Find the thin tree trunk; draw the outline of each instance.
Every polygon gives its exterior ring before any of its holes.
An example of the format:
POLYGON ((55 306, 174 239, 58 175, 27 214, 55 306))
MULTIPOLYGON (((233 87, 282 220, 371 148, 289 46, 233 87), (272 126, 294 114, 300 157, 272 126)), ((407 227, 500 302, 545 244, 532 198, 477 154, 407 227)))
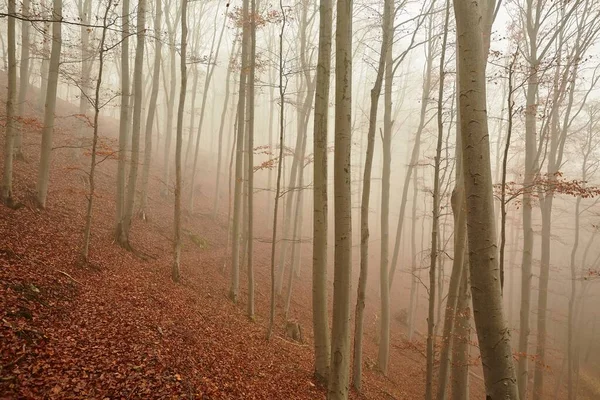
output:
MULTIPOLYGON (((180 63, 181 81, 180 94, 177 117, 175 160, 175 172, 176 178, 175 183, 174 226, 174 260, 172 268, 172 281, 179 282, 181 278, 180 267, 181 239, 181 198, 182 176, 181 169, 183 133, 183 116, 185 107, 185 103, 187 82, 187 68, 186 64, 188 27, 187 26, 187 14, 188 0, 182 0, 181 13, 181 37, 180 63)), ((146 0, 139 0, 141 2, 146 0)))
POLYGON ((237 36, 233 44, 227 70, 225 85, 225 95, 223 103, 223 108, 221 114, 219 130, 217 161, 216 179, 215 188, 215 193, 213 205, 213 218, 215 218, 217 214, 219 204, 221 175, 222 153, 223 134, 225 125, 225 121, 227 113, 227 107, 230 95, 230 81, 233 64, 239 53, 239 49, 236 50, 237 36))
MULTIPOLYGON (((378 107, 387 62, 391 56, 391 48, 390 41, 393 6, 393 1, 386 0, 384 4, 384 10, 382 24, 382 39, 377 74, 371 93, 371 102, 369 116, 369 124, 367 138, 367 148, 365 156, 360 215, 360 274, 357 292, 357 297, 354 339, 353 382, 354 387, 360 391, 362 384, 362 353, 364 314, 368 266, 369 234, 369 206, 370 200, 372 168, 378 107)), ((386 157, 391 154, 390 143, 386 140, 383 147, 385 161, 389 161, 386 157)), ((382 218, 381 222, 382 228, 382 254, 384 241, 387 242, 387 232, 384 240, 383 225, 387 226, 387 218, 382 218)), ((386 90, 390 89, 386 83, 386 90)))
POLYGON ((239 93, 237 114, 238 116, 236 148, 235 187, 234 192, 232 252, 232 271, 231 284, 229 296, 232 301, 236 304, 239 290, 240 240, 240 231, 242 204, 242 198, 243 156, 246 127, 245 110, 246 112, 246 98, 247 74, 249 59, 248 55, 250 35, 248 30, 249 6, 249 0, 244 0, 242 9, 243 33, 241 47, 241 67, 239 85, 239 93))
MULTIPOLYGON (((12 205, 13 201, 13 192, 12 188, 13 176, 14 141, 16 132, 15 119, 15 105, 17 86, 16 70, 17 66, 16 57, 15 18, 10 17, 7 19, 8 63, 8 89, 6 105, 6 133, 4 147, 4 169, 3 174, 1 199, 4 204, 8 205, 12 205)), ((8 0, 8 14, 16 14, 16 9, 15 0, 8 0)))
POLYGON ((116 227, 115 236, 117 240, 120 240, 125 203, 126 152, 129 133, 128 131, 129 111, 130 82, 129 69, 129 24, 130 0, 123 0, 122 5, 122 32, 121 55, 121 96, 119 127, 119 146, 118 161, 117 184, 116 209, 116 227))
POLYGON ((91 161, 89 175, 89 191, 87 195, 87 204, 82 255, 83 261, 86 265, 89 261, 89 249, 91 230, 93 203, 95 192, 95 173, 98 137, 98 123, 100 111, 100 89, 102 85, 102 79, 104 64, 104 57, 105 51, 104 47, 106 36, 108 15, 112 6, 112 0, 109 0, 104 13, 102 34, 99 46, 99 65, 98 76, 95 89, 94 104, 93 102, 94 112, 93 133, 91 155, 91 161))
MULTIPOLYGON (((434 319, 436 292, 436 266, 438 254, 438 236, 440 211, 439 207, 440 201, 440 178, 441 156, 443 141, 443 102, 445 71, 444 68, 448 26, 449 18, 449 3, 447 0, 446 5, 446 12, 441 49, 437 115, 438 130, 436 150, 436 154, 434 162, 434 180, 432 214, 431 250, 430 263, 430 272, 428 322, 427 349, 426 393, 426 399, 429 400, 433 398, 433 372, 435 356, 434 351, 435 338, 434 337, 434 319)), ((441 290, 438 295, 442 295, 441 290)))
POLYGON ((391 3, 390 20, 386 21, 389 36, 385 56, 384 118, 382 144, 383 159, 382 174, 381 217, 380 221, 381 235, 380 282, 381 317, 378 356, 378 367, 383 374, 387 375, 389 360, 390 332, 390 291, 391 287, 388 274, 389 242, 389 205, 391 173, 391 160, 392 120, 392 99, 393 65, 392 55, 393 49, 393 26, 394 4, 391 3))
POLYGON ((276 190, 274 209, 272 237, 271 252, 271 262, 270 266, 271 274, 270 301, 270 322, 267 337, 270 341, 273 332, 275 313, 276 279, 275 266, 275 255, 277 235, 277 225, 278 210, 280 198, 281 183, 283 163, 283 150, 285 146, 284 137, 285 115, 284 111, 285 105, 285 90, 287 86, 287 79, 285 86, 283 81, 284 77, 283 44, 283 38, 287 20, 285 10, 283 4, 283 0, 279 0, 279 4, 282 17, 282 23, 279 38, 279 83, 280 105, 279 145, 278 166, 276 190))
POLYGON ((137 42, 134 67, 133 98, 133 112, 132 117, 133 121, 131 139, 131 156, 128 181, 127 186, 126 200, 124 206, 124 213, 120 224, 121 230, 119 238, 119 244, 127 249, 131 249, 129 241, 129 233, 131 226, 135 199, 137 178, 139 166, 139 144, 141 125, 141 117, 143 84, 142 80, 145 44, 146 0, 139 0, 138 4, 137 21, 137 42))
POLYGON ((62 26, 62 0, 54 0, 54 5, 52 14, 54 22, 52 24, 52 46, 48 77, 48 84, 46 94, 46 101, 42 134, 41 156, 38 176, 37 191, 37 204, 42 208, 46 208, 46 202, 49 182, 50 164, 52 145, 52 137, 54 129, 55 113, 58 81, 60 65, 60 58, 62 42, 62 34, 61 30, 62 26))
POLYGON ((161 0, 156 0, 155 7, 154 31, 156 35, 154 42, 155 53, 154 58, 153 71, 152 86, 146 121, 145 132, 144 162, 142 172, 140 215, 143 220, 147 220, 147 210, 149 173, 152 156, 152 136, 153 124, 156 112, 157 103, 159 88, 159 82, 160 68, 162 49, 162 42, 157 33, 161 31, 162 17, 162 7, 161 0))
MULTIPOLYGON (((20 64, 18 104, 18 115, 23 118, 24 115, 24 107, 29 86, 30 42, 30 22, 26 20, 30 15, 30 0, 23 0, 22 7, 22 15, 24 19, 21 24, 21 51, 20 64)), ((16 129, 16 136, 14 140, 14 156, 16 159, 23 160, 24 156, 22 150, 22 137, 25 126, 22 126, 21 129, 16 129)))
MULTIPOLYGON (((451 400, 469 400, 469 366, 470 362, 469 358, 470 340, 471 333, 470 328, 470 302, 469 279, 469 270, 468 261, 464 260, 462 265, 459 267, 462 271, 458 298, 457 302, 453 344, 452 351, 452 380, 451 384, 452 390, 451 400)), ((465 228, 463 229, 465 240, 466 238, 466 225, 462 224, 465 228)), ((462 246, 462 253, 466 254, 466 246, 462 246)))
POLYGON ((247 263, 248 291, 247 314, 249 318, 254 319, 254 281, 253 258, 253 247, 254 237, 253 216, 254 210, 253 206, 254 194, 254 135, 255 79, 255 72, 256 66, 255 62, 256 50, 256 15, 257 11, 256 0, 251 0, 250 39, 250 57, 249 55, 250 69, 248 87, 248 136, 247 141, 248 145, 247 150, 248 167, 247 171, 248 189, 248 206, 247 221, 248 225, 247 244, 247 263))

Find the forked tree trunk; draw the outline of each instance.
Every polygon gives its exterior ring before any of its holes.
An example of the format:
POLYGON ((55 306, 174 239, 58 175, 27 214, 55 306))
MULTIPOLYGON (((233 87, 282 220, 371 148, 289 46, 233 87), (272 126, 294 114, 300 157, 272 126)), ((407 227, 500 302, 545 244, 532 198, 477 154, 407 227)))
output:
POLYGON ((348 398, 348 381, 350 358, 350 294, 352 270, 351 256, 352 252, 351 181, 351 129, 352 55, 352 0, 338 0, 336 24, 336 52, 335 139, 334 162, 334 185, 335 201, 334 205, 335 227, 334 279, 331 361, 328 390, 328 400, 343 400, 348 398))
POLYGON ((48 84, 46 94, 46 101, 44 117, 44 124, 42 132, 41 156, 38 174, 37 193, 37 204, 42 208, 46 208, 46 202, 49 182, 50 164, 52 145, 52 137, 54 129, 55 113, 58 81, 60 65, 60 58, 62 43, 61 21, 62 19, 62 0, 54 0, 52 17, 55 22, 52 23, 52 46, 48 77, 48 84))

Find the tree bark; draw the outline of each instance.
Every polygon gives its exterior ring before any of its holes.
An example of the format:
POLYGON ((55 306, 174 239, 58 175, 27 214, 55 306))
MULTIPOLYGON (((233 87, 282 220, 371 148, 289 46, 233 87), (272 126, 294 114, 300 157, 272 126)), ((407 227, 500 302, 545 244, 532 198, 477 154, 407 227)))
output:
MULTIPOLYGON (((369 124, 367 138, 367 148, 365 156, 360 215, 360 229, 361 233, 360 252, 360 274, 357 292, 357 297, 354 339, 353 384, 357 390, 361 390, 362 372, 362 352, 364 313, 367 281, 369 240, 369 207, 370 201, 372 168, 379 99, 381 93, 386 66, 386 62, 391 56, 390 39, 393 8, 393 0, 385 0, 382 24, 382 39, 377 74, 371 93, 371 102, 369 116, 369 124)), ((384 156, 387 162, 386 155, 390 155, 390 144, 388 140, 384 140, 383 148, 384 156)), ((387 218, 382 219, 382 230, 385 223, 387 228, 387 218)), ((387 286, 387 280, 381 286, 387 286)), ((382 233, 382 250, 384 241, 382 233)), ((387 277, 387 270, 384 276, 387 277)))
POLYGON ((334 205, 335 227, 334 279, 331 361, 328 390, 328 400, 342 400, 348 398, 348 382, 350 355, 350 293, 352 270, 351 255, 352 249, 351 196, 351 136, 350 126, 351 122, 352 60, 352 0, 338 0, 336 24, 336 62, 335 67, 336 75, 334 175, 334 185, 335 201, 334 205))
MULTIPOLYGON (((174 212, 174 260, 172 268, 172 281, 179 282, 181 278, 180 265, 181 241, 181 198, 182 176, 181 167, 182 155, 183 129, 183 117, 185 106, 187 79, 187 38, 188 34, 187 19, 187 14, 188 0, 182 0, 181 13, 181 36, 180 65, 181 81, 180 94, 177 117, 175 158, 175 189, 174 193, 175 197, 174 212)), ((141 2, 146 0, 139 0, 141 2)))
POLYGON ((140 215, 145 221, 147 218, 147 206, 148 196, 147 192, 150 166, 152 158, 152 136, 153 124, 156 112, 159 87, 160 66, 162 51, 162 42, 158 34, 160 32, 162 23, 162 7, 161 0, 156 0, 155 6, 154 31, 155 34, 154 45, 155 52, 154 57, 152 86, 146 121, 145 132, 144 162, 143 164, 142 175, 140 209, 140 215))
MULTIPOLYGON (((17 86, 16 70, 17 66, 16 57, 15 18, 10 17, 7 19, 8 75, 8 89, 6 105, 6 134, 4 146, 4 164, 1 199, 4 204, 9 205, 13 204, 13 192, 12 187, 13 177, 14 141, 16 133, 15 118, 15 105, 17 86)), ((8 14, 15 14, 16 10, 15 0, 8 0, 8 14)))
MULTIPOLYGON (((29 86, 30 42, 30 22, 26 20, 30 15, 30 0, 23 0, 22 7, 22 15, 24 19, 21 24, 21 52, 20 63, 18 105, 18 115, 23 117, 24 113, 24 106, 26 101, 26 97, 29 86)), ((22 137, 25 126, 16 130, 16 136, 14 142, 14 157, 23 161, 24 157, 22 150, 22 137)))
POLYGON ((45 208, 46 204, 49 181, 50 165, 52 146, 52 137, 54 129, 55 113, 58 81, 60 65, 60 58, 62 42, 62 0, 54 0, 52 16, 54 21, 52 24, 52 41, 50 62, 49 67, 44 118, 44 124, 42 132, 42 139, 40 165, 38 173, 37 194, 37 202, 39 207, 45 208))
POLYGON ((463 173, 467 208, 467 216, 470 275, 475 320, 481 353, 486 391, 486 395, 489 400, 509 399, 519 399, 510 343, 510 334, 504 317, 500 284, 499 280, 491 171, 486 109, 486 86, 485 73, 488 47, 484 43, 484 37, 490 36, 495 1, 478 1, 454 0, 454 4, 457 27, 458 54, 457 59, 459 78, 461 144, 464 167, 463 173))

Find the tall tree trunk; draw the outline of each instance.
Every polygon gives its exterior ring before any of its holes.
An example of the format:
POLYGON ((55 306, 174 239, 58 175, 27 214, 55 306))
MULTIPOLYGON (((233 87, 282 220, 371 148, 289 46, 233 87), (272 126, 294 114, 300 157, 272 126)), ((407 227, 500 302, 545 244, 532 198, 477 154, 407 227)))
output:
POLYGON ((95 174, 98 137, 98 123, 100 111, 100 89, 102 85, 102 81, 104 62, 106 33, 108 28, 107 22, 109 13, 112 6, 112 0, 109 0, 104 13, 102 33, 99 46, 99 67, 95 90, 95 94, 93 104, 94 112, 92 145, 91 154, 91 161, 89 175, 89 191, 87 195, 87 204, 85 222, 84 237, 82 249, 82 259, 86 265, 89 261, 89 248, 91 232, 92 218, 93 202, 95 194, 95 174))
POLYGON ((236 51, 237 36, 233 44, 227 70, 225 82, 225 96, 223 102, 223 108, 221 112, 218 140, 217 165, 216 174, 215 193, 213 205, 213 217, 216 217, 219 206, 221 174, 222 157, 223 131, 224 133, 225 122, 230 94, 230 81, 233 64, 239 53, 239 47, 236 51))
POLYGON ((382 174, 381 215, 380 223, 381 233, 380 285, 381 317, 378 356, 378 367, 383 374, 387 375, 389 359, 390 331, 390 292, 391 286, 388 275, 389 239, 389 205, 391 173, 391 160, 392 122, 392 102, 393 62, 392 58, 393 46, 393 26, 394 4, 392 3, 389 11, 391 16, 386 27, 389 36, 385 54, 385 80, 384 103, 384 118, 382 144, 383 159, 382 174))
MULTIPOLYGON (((357 292, 357 297, 354 338, 353 385, 357 390, 361 390, 362 370, 362 352, 363 330, 368 264, 369 236, 369 208, 371 188, 371 180, 376 127, 377 123, 378 106, 387 62, 391 57, 391 46, 390 42, 393 5, 393 0, 385 0, 382 24, 382 39, 377 74, 371 93, 371 100, 369 116, 369 124, 367 138, 367 148, 365 156, 360 215, 360 274, 357 292)), ((390 144, 386 135, 383 147, 385 161, 389 161, 386 157, 391 154, 390 144)), ((387 245, 387 228, 385 240, 383 234, 383 225, 387 226, 387 218, 382 219, 382 254, 384 240, 387 245)), ((380 287, 387 286, 387 281, 380 287)), ((390 89, 386 83, 386 90, 390 89)))
MULTIPOLYGON (((181 198, 182 176, 181 167, 182 155, 183 129, 183 116, 185 107, 185 103, 187 82, 187 38, 188 34, 187 19, 187 14, 188 0, 182 0, 181 13, 181 38, 180 63, 181 81, 180 94, 177 117, 175 160, 175 189, 174 193, 175 197, 174 212, 174 260, 172 268, 172 279, 175 283, 180 281, 181 225, 181 198)), ((141 2, 146 0, 140 0, 140 8, 141 2)))
MULTIPOLYGON (((27 20, 30 15, 30 0, 23 0, 22 7, 22 15, 24 19, 21 24, 21 52, 20 63, 18 105, 18 115, 23 118, 24 112, 24 107, 29 86, 30 42, 30 22, 27 20)), ((14 142, 14 157, 23 161, 24 157, 22 150, 22 137, 25 126, 16 130, 16 136, 14 142)))
MULTIPOLYGON (((50 45, 50 41, 44 39, 42 46, 42 51, 40 69, 40 89, 38 99, 37 108, 42 111, 45 105, 47 88, 48 80, 47 81, 48 76, 50 45)), ((43 34, 45 35, 49 34, 51 22, 43 22, 43 34)), ((47 10, 48 8, 46 0, 41 0, 41 6, 43 10, 47 10)), ((50 14, 49 16, 45 11, 41 14, 50 19, 52 18, 50 14)))
MULTIPOLYGON (((214 57, 214 61, 211 62, 213 50, 214 50, 214 34, 210 52, 210 56, 207 64, 207 68, 203 91, 202 101, 200 111, 198 127, 196 138, 193 167, 192 167, 190 184, 191 188, 189 200, 189 206, 190 212, 193 211, 194 191, 196 171, 199 153, 200 141, 205 114, 208 97, 208 92, 218 57, 223 35, 227 21, 227 13, 226 11, 221 31, 219 37, 214 57)), ((247 30, 246 25, 253 23, 244 19, 244 29, 247 30)), ((227 10, 230 4, 226 3, 227 10)), ((251 21, 255 18, 254 14, 251 21)), ((189 145, 191 148, 191 140, 189 145)), ((246 70, 244 73, 248 73, 246 70)), ((190 134, 190 140, 192 135, 190 134)))
MULTIPOLYGON (((441 47, 439 84, 437 108, 437 118, 438 130, 436 150, 436 155, 434 161, 434 178, 432 216, 431 249, 430 264, 430 272, 428 319, 427 352, 426 391, 426 400, 433 399, 433 372, 435 356, 434 351, 435 340, 434 333, 434 319, 436 292, 436 266, 438 254, 439 221, 440 215, 440 178, 441 156, 443 141, 443 103, 445 70, 444 68, 449 17, 449 1, 446 1, 446 7, 445 20, 441 47)), ((441 290, 437 295, 441 298, 441 290)))
MULTIPOLYGON (((452 349, 452 380, 451 384, 452 392, 451 400, 469 400, 469 366, 470 362, 469 358, 470 340, 471 333, 470 328, 470 315, 471 311, 470 304, 469 275, 469 270, 468 261, 464 260, 463 265, 459 267, 462 271, 459 292, 456 309, 456 316, 454 332, 454 339, 452 349)), ((464 229, 464 238, 466 235, 466 225, 463 223, 464 229)), ((462 253, 466 253, 466 246, 463 246, 462 253)))
POLYGON ((285 90, 287 86, 287 79, 284 87, 284 70, 283 38, 287 20, 285 10, 283 4, 283 0, 280 0, 279 3, 282 20, 281 28, 279 36, 279 88, 280 100, 279 104, 280 110, 279 139, 279 147, 276 190, 274 206, 271 252, 270 267, 271 276, 270 299, 270 320, 267 338, 270 340, 274 326, 275 312, 276 280, 275 263, 275 256, 277 233, 277 225, 278 210, 280 198, 281 183, 283 164, 283 150, 285 145, 284 138, 285 115, 284 111, 285 107, 285 90))
POLYGON ((234 205, 232 237, 232 271, 231 284, 229 296, 232 301, 236 304, 239 290, 240 241, 240 233, 242 205, 242 198, 243 156, 246 127, 246 118, 245 114, 246 108, 247 70, 250 61, 248 55, 250 36, 248 20, 249 16, 249 0, 244 0, 242 10, 243 30, 241 48, 241 67, 239 85, 239 93, 237 115, 236 161, 235 172, 234 205))
POLYGON ((124 206, 124 213, 120 224, 121 228, 119 239, 119 244, 127 249, 131 248, 129 241, 129 233, 131 226, 135 199, 137 178, 139 166, 139 144, 141 125, 141 117, 143 84, 142 80, 145 44, 146 0, 139 0, 138 4, 137 21, 137 42, 134 67, 133 98, 133 113, 132 117, 133 121, 131 139, 131 156, 128 181, 127 182, 127 194, 124 206))
POLYGON ((130 0, 123 0, 122 5, 122 32, 121 55, 121 63, 120 67, 121 71, 121 96, 119 127, 119 146, 118 161, 117 184, 116 209, 116 227, 115 236, 117 240, 120 240, 125 203, 126 177, 126 154, 129 131, 128 133, 130 84, 129 67, 129 24, 130 0))
POLYGON ((319 11, 320 15, 318 59, 317 63, 314 120, 314 138, 313 201, 314 205, 313 226, 312 304, 315 359, 315 376, 322 381, 327 381, 330 361, 329 357, 330 349, 327 285, 328 233, 328 165, 327 145, 328 141, 328 120, 331 60, 332 34, 332 19, 333 9, 331 0, 320 0, 319 11))
POLYGON ((461 148, 463 153, 465 194, 467 206, 467 216, 470 275, 475 320, 481 353, 487 398, 491 400, 506 399, 519 399, 510 343, 510 337, 503 311, 498 269, 494 208, 486 108, 486 84, 485 75, 488 47, 484 43, 484 37, 490 36, 495 5, 495 1, 480 1, 454 0, 455 13, 457 26, 459 87, 461 123, 461 148))
POLYGON ((37 193, 37 203, 42 208, 46 208, 46 202, 49 182, 50 164, 52 145, 52 137, 54 129, 55 113, 58 81, 60 65, 60 58, 62 42, 62 0, 54 0, 53 7, 52 17, 55 22, 52 23, 52 40, 51 55, 49 67, 48 80, 44 118, 44 124, 42 134, 41 156, 38 174, 37 193))
MULTIPOLYGON (((6 105, 6 133, 4 147, 4 164, 1 199, 4 204, 12 205, 13 201, 13 192, 12 187, 13 175, 14 141, 16 132, 15 119, 15 105, 17 86, 16 70, 17 66, 16 57, 15 18, 9 16, 7 20, 8 62, 8 89, 6 105)), ((15 0, 8 0, 8 14, 16 14, 16 9, 15 0)))
POLYGON ((154 47, 155 51, 153 69, 152 86, 146 121, 145 134, 144 161, 142 171, 140 215, 144 221, 147 219, 148 185, 150 165, 152 158, 152 136, 153 124, 156 112, 157 103, 159 88, 160 67, 162 51, 162 42, 158 34, 161 30, 162 18, 162 7, 161 0, 156 0, 155 7, 154 30, 155 34, 154 47))
POLYGON ((248 167, 247 171, 248 189, 248 205, 247 222, 248 226, 247 247, 247 267, 248 291, 247 314, 249 318, 254 319, 254 281, 253 258, 253 248, 254 236, 253 219, 254 210, 253 206, 254 194, 254 163, 253 159, 254 153, 254 137, 255 93, 255 74, 256 66, 255 62, 256 50, 256 23, 257 9, 256 0, 251 0, 250 39, 250 56, 249 54, 250 69, 248 87, 248 115, 247 150, 248 167))
POLYGON ((335 200, 334 204, 335 226, 334 278, 333 311, 331 358, 328 392, 328 400, 343 400, 348 398, 348 381, 350 357, 350 293, 352 270, 351 256, 352 252, 351 183, 351 137, 350 133, 352 96, 352 0, 338 0, 336 24, 336 60, 335 67, 336 75, 334 175, 334 186, 335 200))

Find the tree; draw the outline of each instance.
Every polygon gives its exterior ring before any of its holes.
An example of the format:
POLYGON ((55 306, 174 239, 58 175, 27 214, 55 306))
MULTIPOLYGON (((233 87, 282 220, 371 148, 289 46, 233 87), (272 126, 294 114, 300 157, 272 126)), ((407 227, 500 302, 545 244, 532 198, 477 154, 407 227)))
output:
MULTIPOLYGON (((385 0, 382 22, 382 39, 376 78, 371 93, 366 155, 365 156, 360 216, 361 239, 360 246, 360 274, 357 295, 356 313, 354 337, 353 385, 357 390, 361 390, 362 368, 362 349, 364 313, 368 266, 369 232, 369 210, 372 168, 375 138, 379 100, 386 68, 386 63, 391 57, 392 18, 394 6, 392 0, 385 0)), ((384 157, 391 152, 391 143, 383 142, 384 157)), ((382 220, 382 225, 387 222, 387 218, 382 220)), ((382 288, 387 285, 385 279, 382 288)), ((384 241, 382 238, 382 247, 384 241)))
POLYGON ((147 189, 149 177, 149 171, 152 158, 152 131, 156 112, 159 88, 159 83, 160 67, 162 51, 162 41, 160 36, 162 21, 162 4, 161 0, 156 0, 155 5, 154 32, 154 57, 152 81, 152 86, 146 121, 145 130, 144 163, 143 163, 142 174, 140 208, 139 214, 143 220, 147 219, 146 211, 147 207, 147 189))
MULTIPOLYGON (((29 82, 30 46, 30 22, 27 20, 30 16, 30 0, 23 0, 22 7, 22 12, 23 20, 21 24, 21 54, 20 61, 18 105, 18 115, 23 117, 27 91, 29 88, 29 82)), ((22 150, 22 129, 17 129, 14 146, 15 148, 15 158, 20 159, 25 159, 22 150)))
MULTIPOLYGON (((13 201, 13 189, 12 191, 14 148, 13 148, 16 132, 15 117, 16 83, 17 85, 16 74, 17 65, 16 60, 15 18, 9 16, 7 22, 8 33, 7 31, 8 49, 8 89, 6 105, 6 134, 4 146, 4 166, 1 197, 2 202, 7 205, 12 205, 13 201)), ((15 14, 15 0, 8 0, 8 14, 15 14)))
POLYGON ((493 196, 486 105, 486 83, 485 74, 489 44, 484 42, 484 38, 489 38, 495 9, 495 1, 482 0, 478 1, 454 0, 458 46, 457 67, 459 80, 461 147, 464 165, 463 174, 467 212, 467 230, 471 285, 475 320, 482 360, 487 399, 493 400, 509 398, 519 399, 510 343, 510 336, 503 311, 498 268, 493 196))
POLYGON ((229 295, 230 299, 236 304, 239 288, 240 241, 240 233, 242 202, 243 156, 246 127, 246 123, 247 75, 249 59, 248 54, 250 37, 249 26, 249 0, 243 0, 242 15, 243 27, 241 49, 241 64, 239 84, 239 90, 237 110, 237 128, 236 147, 235 170, 235 179, 233 215, 232 252, 232 270, 231 285, 229 295))
POLYGON ((42 132, 41 159, 38 172, 37 195, 36 199, 39 207, 45 208, 49 183, 50 166, 50 162, 52 147, 52 137, 54 129, 55 112, 56 104, 58 80, 60 67, 60 60, 62 41, 62 0, 54 0, 54 5, 52 15, 52 43, 47 85, 44 118, 44 124, 42 132))
POLYGON ((172 270, 172 279, 176 282, 180 282, 180 263, 181 241, 181 194, 182 178, 181 167, 183 132, 183 116, 185 104, 187 81, 187 67, 186 63, 187 49, 187 37, 188 33, 187 22, 187 14, 188 0, 182 0, 181 15, 181 42, 180 61, 181 81, 180 96, 177 117, 175 166, 176 179, 175 184, 174 225, 174 260, 172 270))
POLYGON ((327 144, 328 140, 328 112, 330 81, 332 32, 332 16, 333 10, 331 0, 320 0, 319 13, 320 17, 319 30, 319 40, 316 83, 314 119, 314 138, 313 201, 314 205, 313 222, 313 249, 312 298, 315 363, 315 374, 319 379, 327 381, 330 361, 329 356, 330 351, 327 300, 327 271, 328 205, 328 190, 327 186, 328 166, 327 144))
POLYGON ((120 224, 118 243, 123 247, 130 250, 131 246, 129 242, 129 231, 131 227, 136 190, 137 177, 139 166, 139 144, 140 138, 143 82, 142 84, 145 41, 146 0, 139 0, 138 4, 137 27, 137 43, 135 55, 133 93, 133 111, 132 116, 133 122, 131 136, 131 156, 126 196, 124 206, 124 210, 120 224))
POLYGON ((351 188, 351 132, 352 56, 352 0, 338 0, 336 23, 336 59, 335 74, 336 78, 335 109, 334 187, 335 201, 334 205, 335 227, 334 282, 331 357, 328 391, 328 400, 348 399, 348 379, 350 356, 350 332, 349 328, 350 312, 351 261, 352 245, 351 188))
POLYGON ((91 155, 91 161, 89 175, 89 191, 87 195, 87 204, 85 222, 83 246, 82 247, 82 259, 86 265, 89 261, 89 249, 91 232, 93 203, 95 192, 95 174, 98 138, 98 121, 101 107, 100 102, 100 91, 102 84, 102 79, 104 67, 104 59, 106 51, 105 44, 107 31, 110 26, 108 22, 108 15, 112 7, 112 0, 108 0, 103 18, 103 24, 101 37, 98 49, 99 59, 98 74, 95 89, 95 93, 92 104, 94 110, 93 131, 91 155))
MULTIPOLYGON (((438 242, 440 210, 440 178, 441 156, 443 141, 443 102, 445 71, 444 66, 445 61, 449 16, 449 2, 447 2, 441 48, 440 64, 439 69, 439 85, 437 107, 437 125, 438 130, 437 135, 436 154, 434 160, 434 179, 432 215, 431 246, 429 274, 430 275, 429 290, 427 349, 426 382, 426 399, 433 399, 433 372, 435 356, 434 351, 434 322, 436 287, 436 266, 438 254, 438 242)), ((442 296, 441 290, 437 295, 442 296)))
POLYGON ((122 5, 122 32, 120 72, 121 86, 119 125, 119 146, 118 161, 117 184, 116 209, 116 220, 115 239, 120 243, 121 237, 122 225, 124 213, 126 190, 125 186, 126 164, 126 154, 129 131, 128 132, 130 84, 129 65, 129 35, 130 37, 129 24, 130 0, 123 0, 122 5))
POLYGON ((249 58, 250 66, 248 88, 248 108, 247 147, 246 149, 248 162, 247 175, 248 187, 247 200, 248 204, 247 221, 248 225, 247 252, 248 301, 247 306, 247 315, 250 319, 254 319, 254 281, 253 258, 253 247, 254 237, 253 216, 254 210, 253 206, 254 194, 254 112, 255 90, 256 54, 256 25, 257 11, 256 0, 251 0, 250 39, 250 53, 249 58))

